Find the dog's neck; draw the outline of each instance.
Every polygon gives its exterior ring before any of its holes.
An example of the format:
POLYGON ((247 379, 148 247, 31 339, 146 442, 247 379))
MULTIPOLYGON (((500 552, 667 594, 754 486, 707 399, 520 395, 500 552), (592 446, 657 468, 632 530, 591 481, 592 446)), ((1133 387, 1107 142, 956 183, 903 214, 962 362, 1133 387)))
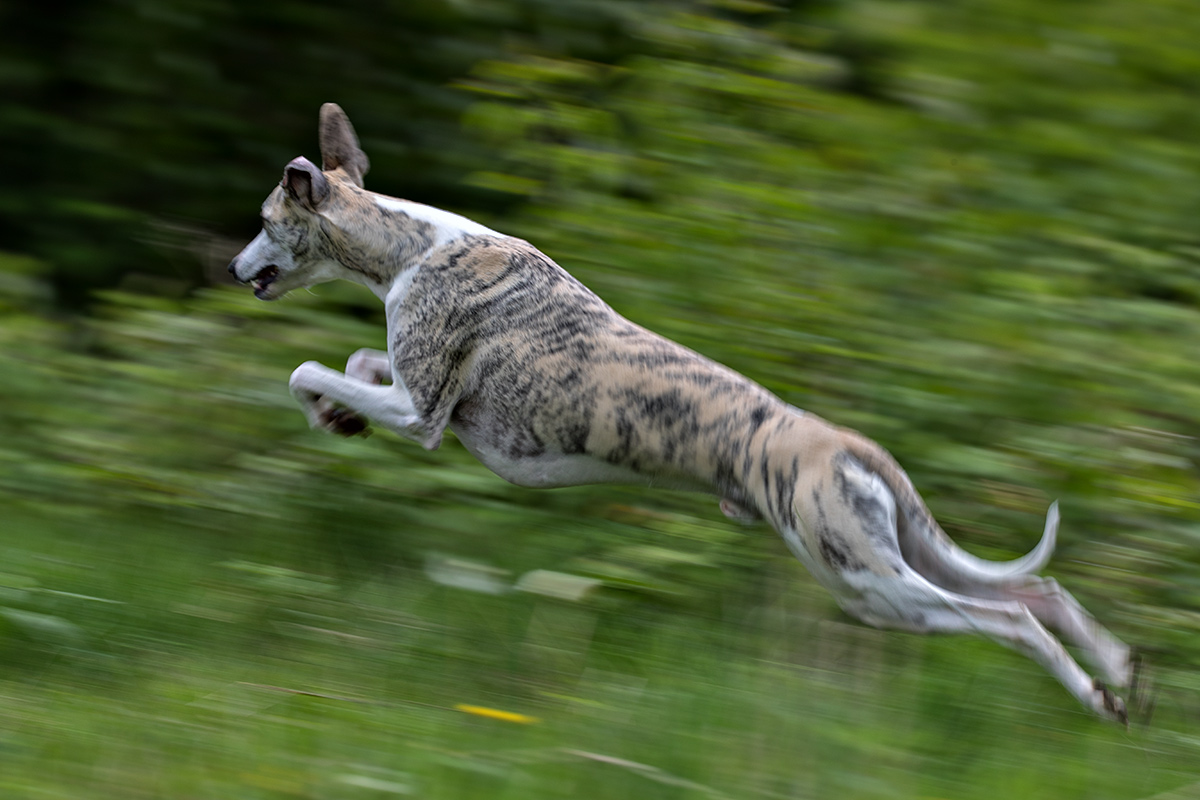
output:
POLYGON ((369 215, 375 222, 381 214, 386 222, 382 225, 374 224, 361 229, 356 226, 340 226, 332 238, 340 239, 349 246, 341 248, 339 261, 346 270, 348 279, 365 285, 382 300, 399 280, 411 279, 411 270, 425 261, 430 254, 455 241, 471 235, 503 236, 486 226, 454 213, 419 203, 365 191, 361 195, 364 203, 377 213, 369 215))

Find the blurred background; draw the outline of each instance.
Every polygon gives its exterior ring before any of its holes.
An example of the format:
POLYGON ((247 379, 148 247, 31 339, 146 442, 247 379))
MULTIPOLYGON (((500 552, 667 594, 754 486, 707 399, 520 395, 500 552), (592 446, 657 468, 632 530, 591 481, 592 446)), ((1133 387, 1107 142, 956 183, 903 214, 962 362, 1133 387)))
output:
POLYGON ((56 0, 0 6, 0 141, 6 156, 0 210, 0 793, 13 798, 793 798, 1200 798, 1200 280, 1200 13, 1177 0, 902 0, 459 0, 236 3, 232 0, 56 0), (327 100, 346 108, 372 161, 367 188, 451 209, 533 242, 629 317, 741 371, 796 405, 863 431, 897 455, 947 531, 976 555, 1010 559, 1034 545, 1048 503, 1058 498, 1064 517, 1052 573, 1118 635, 1144 652, 1153 668, 1152 718, 1126 732, 1091 717, 1033 663, 976 637, 928 638, 868 630, 843 616, 767 528, 731 525, 711 498, 607 487, 537 492, 504 485, 449 440, 434 454, 384 433, 352 441, 310 433, 285 390, 290 370, 309 358, 339 367, 356 348, 384 346, 382 307, 363 289, 331 284, 266 305, 228 282, 224 265, 257 231, 258 207, 293 156, 316 158, 316 111, 327 100))

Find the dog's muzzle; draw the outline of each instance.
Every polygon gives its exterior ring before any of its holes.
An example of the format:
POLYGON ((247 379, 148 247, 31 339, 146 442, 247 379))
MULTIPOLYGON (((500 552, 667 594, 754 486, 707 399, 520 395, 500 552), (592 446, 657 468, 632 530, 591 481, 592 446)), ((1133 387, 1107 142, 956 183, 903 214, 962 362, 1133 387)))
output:
POLYGON ((269 265, 260 269, 254 277, 248 280, 242 280, 237 273, 238 257, 229 263, 228 270, 240 283, 249 283, 254 290, 256 297, 263 299, 268 287, 279 277, 279 268, 275 265, 269 265))

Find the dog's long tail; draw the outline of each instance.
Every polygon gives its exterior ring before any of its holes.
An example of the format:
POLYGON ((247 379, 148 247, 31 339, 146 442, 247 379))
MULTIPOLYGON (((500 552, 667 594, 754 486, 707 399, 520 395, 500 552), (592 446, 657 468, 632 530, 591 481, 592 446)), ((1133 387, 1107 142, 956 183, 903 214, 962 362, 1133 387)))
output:
POLYGON ((900 539, 902 552, 916 570, 945 588, 971 593, 966 589, 977 584, 1002 585, 1017 582, 1025 576, 1038 572, 1047 565, 1054 551, 1059 517, 1057 502, 1053 502, 1048 510, 1043 534, 1037 545, 1025 555, 1010 561, 998 562, 979 558, 963 550, 945 535, 926 509, 923 514, 918 513, 923 519, 913 520, 911 514, 901 525, 900 539))
POLYGON ((902 469, 886 451, 864 438, 855 437, 854 455, 866 466, 880 476, 892 491, 897 505, 897 530, 900 549, 906 561, 923 576, 946 589, 968 593, 970 587, 982 584, 997 586, 1019 583, 1023 577, 1038 572, 1048 564, 1055 548, 1059 514, 1057 502, 1052 503, 1048 510, 1043 534, 1037 545, 1025 555, 1011 561, 995 562, 972 555, 953 542, 942 530, 902 469))

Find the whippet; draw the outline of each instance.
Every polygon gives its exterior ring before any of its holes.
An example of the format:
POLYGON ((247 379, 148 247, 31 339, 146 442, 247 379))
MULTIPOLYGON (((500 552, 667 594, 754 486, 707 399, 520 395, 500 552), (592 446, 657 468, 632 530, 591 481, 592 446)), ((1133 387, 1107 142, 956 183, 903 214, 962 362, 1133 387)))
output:
POLYGON ((388 352, 361 350, 350 357, 344 373, 307 361, 292 373, 289 387, 312 427, 349 436, 364 430, 367 420, 434 450, 448 427, 486 467, 517 486, 554 487, 604 482, 634 483, 715 493, 726 516, 766 519, 847 613, 871 625, 917 632, 977 632, 1027 655, 1053 674, 1084 706, 1106 717, 1125 723, 1125 703, 1100 680, 1083 671, 1047 626, 1078 648, 1109 684, 1128 686, 1132 676, 1130 652, 1053 579, 1036 576, 1052 555, 1059 515, 1051 505, 1041 540, 1029 554, 1010 562, 992 562, 969 555, 945 536, 904 472, 886 451, 864 436, 792 407, 752 380, 626 320, 534 246, 447 211, 366 191, 362 180, 370 164, 347 117, 336 104, 321 108, 319 129, 322 169, 301 156, 287 164, 281 182, 261 205, 262 230, 228 267, 263 300, 275 300, 291 290, 341 278, 365 285, 385 303, 388 352))

